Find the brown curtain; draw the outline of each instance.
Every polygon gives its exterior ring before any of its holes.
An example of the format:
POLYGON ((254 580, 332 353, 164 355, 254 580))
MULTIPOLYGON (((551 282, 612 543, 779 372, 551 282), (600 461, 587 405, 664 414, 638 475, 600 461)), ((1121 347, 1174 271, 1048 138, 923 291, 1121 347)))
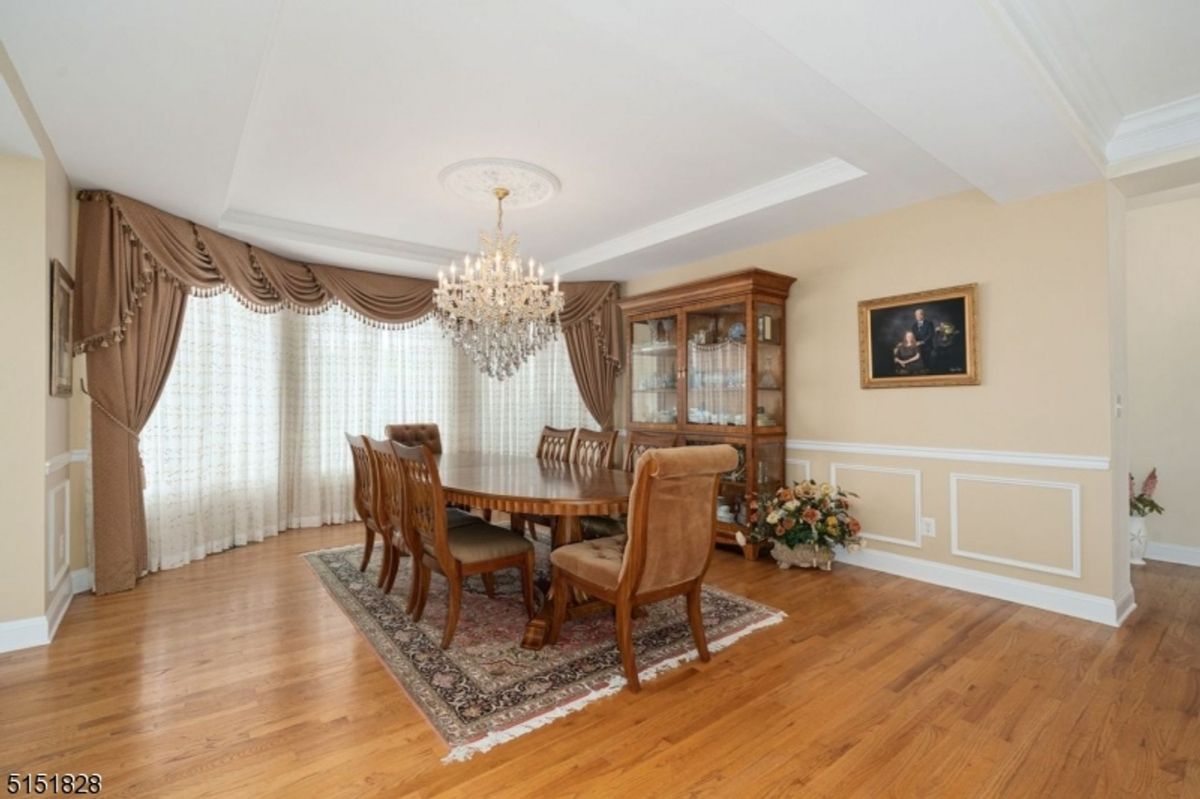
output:
POLYGON ((574 375, 585 405, 605 431, 613 428, 616 377, 622 367, 620 339, 621 321, 617 298, 617 288, 613 282, 564 284, 565 306, 562 316, 562 329, 574 375))
MULTIPOLYGON (((398 328, 420 322, 432 312, 433 281, 293 261, 124 196, 104 191, 79 192, 74 336, 77 351, 87 355, 92 400, 95 583, 98 594, 131 588, 147 566, 141 464, 136 437, 147 422, 170 373, 189 293, 200 296, 230 290, 253 311, 272 312, 285 308, 304 313, 318 313, 337 303, 369 325, 398 328)), ((566 303, 560 318, 575 376, 587 406, 604 428, 611 428, 615 377, 621 367, 620 326, 615 283, 562 283, 566 303)))

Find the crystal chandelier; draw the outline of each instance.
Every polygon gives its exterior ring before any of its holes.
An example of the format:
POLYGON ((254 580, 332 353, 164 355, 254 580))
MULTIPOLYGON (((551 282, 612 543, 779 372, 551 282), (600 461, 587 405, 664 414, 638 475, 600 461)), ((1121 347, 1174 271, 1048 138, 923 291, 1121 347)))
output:
POLYGON ((558 334, 564 301, 556 273, 551 288, 544 280, 544 269, 531 258, 523 268, 519 254, 517 234, 505 235, 503 228, 503 203, 510 191, 499 186, 492 191, 497 200, 497 226, 494 234, 480 233, 480 253, 477 257, 465 256, 461 270, 456 262, 451 264, 448 276, 440 271, 434 295, 435 312, 443 329, 472 359, 482 372, 501 381, 510 377, 524 362, 558 334))

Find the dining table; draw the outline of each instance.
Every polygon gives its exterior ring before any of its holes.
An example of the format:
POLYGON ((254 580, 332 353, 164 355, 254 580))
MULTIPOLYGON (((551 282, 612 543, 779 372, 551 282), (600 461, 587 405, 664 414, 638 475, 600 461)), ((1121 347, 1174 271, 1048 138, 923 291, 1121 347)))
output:
MULTIPOLYGON (((557 517, 550 546, 555 548, 581 540, 580 517, 592 515, 609 515, 627 512, 632 475, 622 470, 519 455, 446 452, 438 456, 438 469, 445 497, 448 503, 515 515, 537 515, 557 517)), ((527 649, 541 649, 549 625, 552 605, 548 585, 542 584, 542 605, 525 630, 521 646, 527 649)), ((572 596, 571 615, 576 616, 604 607, 572 596)))

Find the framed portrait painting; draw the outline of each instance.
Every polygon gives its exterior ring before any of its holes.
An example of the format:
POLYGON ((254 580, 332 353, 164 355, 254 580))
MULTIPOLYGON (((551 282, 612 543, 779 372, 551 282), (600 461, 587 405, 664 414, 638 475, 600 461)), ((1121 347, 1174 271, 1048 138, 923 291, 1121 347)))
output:
POLYGON ((979 371, 976 314, 976 283, 859 302, 860 380, 862 388, 973 385, 980 384, 979 371))
POLYGON ((56 397, 68 397, 72 396, 73 372, 73 359, 72 330, 74 282, 70 274, 60 261, 53 259, 51 263, 50 330, 50 395, 56 397))

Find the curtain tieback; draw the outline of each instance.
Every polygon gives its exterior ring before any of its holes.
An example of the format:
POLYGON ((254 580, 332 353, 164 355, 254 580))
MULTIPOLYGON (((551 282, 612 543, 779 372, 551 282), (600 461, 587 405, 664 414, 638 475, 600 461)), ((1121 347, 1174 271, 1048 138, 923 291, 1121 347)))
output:
POLYGON ((146 485, 146 479, 144 465, 140 453, 140 433, 136 431, 123 422, 92 394, 87 390, 85 381, 81 378, 80 385, 82 393, 89 398, 93 405, 98 409, 116 425, 133 438, 138 459, 139 475, 141 487, 144 491, 146 485))

